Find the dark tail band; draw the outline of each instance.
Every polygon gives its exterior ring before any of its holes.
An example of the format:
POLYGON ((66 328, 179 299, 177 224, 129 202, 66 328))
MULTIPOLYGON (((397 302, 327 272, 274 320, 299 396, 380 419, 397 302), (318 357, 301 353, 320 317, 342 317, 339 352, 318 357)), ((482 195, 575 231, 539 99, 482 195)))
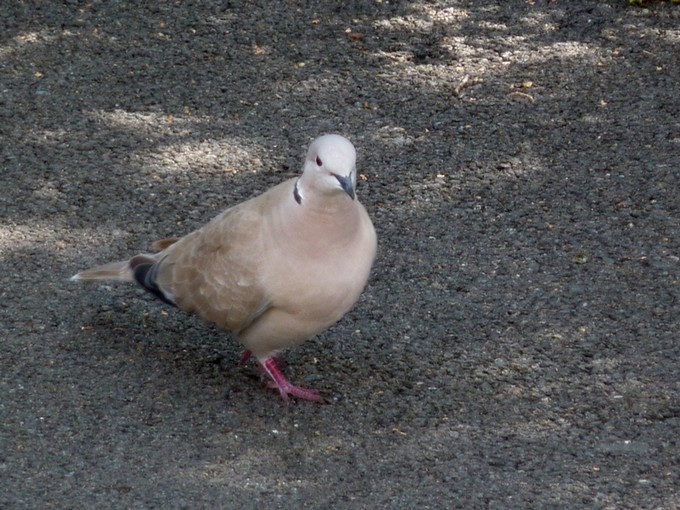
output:
POLYGON ((165 303, 175 306, 173 302, 168 299, 156 283, 156 276, 158 264, 146 262, 133 265, 133 261, 130 262, 133 270, 134 279, 145 289, 165 303))

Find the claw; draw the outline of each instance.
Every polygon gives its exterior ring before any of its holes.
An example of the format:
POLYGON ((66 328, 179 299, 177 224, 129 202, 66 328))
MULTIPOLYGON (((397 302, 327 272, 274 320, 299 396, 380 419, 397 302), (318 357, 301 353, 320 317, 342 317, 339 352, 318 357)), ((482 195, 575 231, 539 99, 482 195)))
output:
POLYGON ((261 362, 261 366, 271 379, 269 386, 278 389, 284 401, 288 402, 291 396, 305 400, 313 401, 319 403, 328 403, 316 390, 296 386, 289 382, 278 367, 281 358, 271 357, 261 362))

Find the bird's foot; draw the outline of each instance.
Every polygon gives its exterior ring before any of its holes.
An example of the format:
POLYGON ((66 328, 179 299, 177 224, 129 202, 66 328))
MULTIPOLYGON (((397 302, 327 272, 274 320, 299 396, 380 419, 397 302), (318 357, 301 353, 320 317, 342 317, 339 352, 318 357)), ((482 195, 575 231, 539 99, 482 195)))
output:
POLYGON ((281 358, 275 357, 270 357, 261 362, 261 366, 271 379, 269 386, 273 388, 278 389, 284 401, 288 402, 290 396, 319 403, 328 403, 316 390, 296 386, 288 381, 279 368, 281 358))

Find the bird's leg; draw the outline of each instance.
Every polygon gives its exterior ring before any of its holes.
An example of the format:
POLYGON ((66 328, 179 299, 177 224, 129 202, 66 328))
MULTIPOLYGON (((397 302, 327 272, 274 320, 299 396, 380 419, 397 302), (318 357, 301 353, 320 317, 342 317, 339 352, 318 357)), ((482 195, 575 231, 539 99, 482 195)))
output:
POLYGON ((325 399, 314 390, 296 386, 289 382, 278 367, 278 360, 274 357, 270 357, 260 362, 264 370, 272 380, 274 387, 278 389, 284 401, 289 401, 289 395, 295 397, 320 403, 327 403, 325 399))
MULTIPOLYGON (((252 352, 248 350, 245 350, 242 356, 239 361, 238 365, 244 365, 250 360, 252 356, 252 352)), ((271 356, 271 359, 275 362, 277 366, 280 370, 284 369, 286 365, 285 361, 282 357, 278 356, 271 356)), ((261 373, 267 373, 263 366, 260 366, 261 373)))
POLYGON ((239 362, 239 365, 244 365, 248 362, 252 355, 252 352, 248 350, 245 350, 239 362))

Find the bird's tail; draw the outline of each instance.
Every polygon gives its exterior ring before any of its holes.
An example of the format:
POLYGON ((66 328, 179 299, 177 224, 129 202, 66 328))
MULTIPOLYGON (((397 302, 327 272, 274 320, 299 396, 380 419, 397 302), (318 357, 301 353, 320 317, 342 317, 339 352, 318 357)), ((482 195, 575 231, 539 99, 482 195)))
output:
POLYGON ((87 281, 95 281, 104 280, 123 281, 130 282, 134 280, 132 269, 128 260, 122 261, 114 262, 99 266, 79 272, 70 278, 71 281, 78 281, 82 280, 87 281))
POLYGON ((153 264, 156 260, 154 255, 141 254, 136 256, 129 260, 113 262, 85 270, 78 273, 70 278, 71 281, 99 281, 103 280, 116 281, 131 282, 135 281, 134 268, 141 264, 153 264))

